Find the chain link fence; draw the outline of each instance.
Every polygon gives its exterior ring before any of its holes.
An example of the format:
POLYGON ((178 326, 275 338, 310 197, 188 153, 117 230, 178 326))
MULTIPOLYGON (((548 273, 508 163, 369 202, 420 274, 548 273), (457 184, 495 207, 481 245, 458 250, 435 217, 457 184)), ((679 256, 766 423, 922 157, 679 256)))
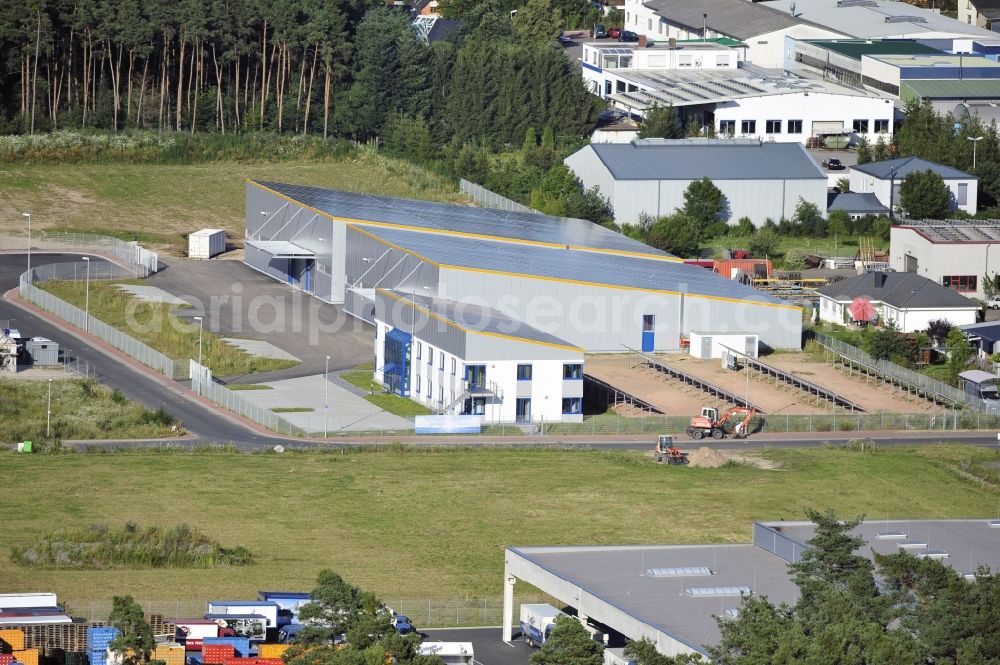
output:
MULTIPOLYGON (((491 597, 474 597, 446 599, 385 598, 385 603, 397 612, 406 616, 420 629, 465 626, 501 625, 503 606, 502 596, 491 597)), ((168 619, 202 617, 207 611, 206 600, 138 600, 147 615, 158 614, 168 619)), ((65 604, 66 610, 71 616, 91 622, 106 621, 112 609, 111 600, 66 600, 65 604)), ((520 604, 529 603, 548 602, 541 595, 515 596, 513 607, 515 614, 520 604)))
MULTIPOLYGON (((21 297, 76 327, 96 336, 145 365, 171 378, 175 378, 175 364, 172 359, 92 316, 86 312, 35 286, 31 281, 46 281, 56 279, 73 279, 72 275, 86 274, 86 261, 76 264, 51 264, 35 268, 21 275, 19 292, 21 297)), ((90 279, 113 279, 122 276, 116 272, 124 269, 111 263, 92 261, 90 279), (95 278, 95 274, 108 276, 95 278)))
POLYGON ((495 209, 508 211, 541 214, 538 211, 495 193, 481 186, 461 178, 459 184, 461 193, 465 195, 469 198, 485 207, 495 209))
POLYGON ((29 242, 28 235, 0 234, 0 251, 28 252, 29 246, 32 252, 57 252, 90 253, 112 257, 125 266, 124 277, 137 278, 146 277, 158 271, 158 258, 155 253, 145 249, 135 242, 97 234, 53 232, 40 231, 32 234, 29 242))
POLYGON ((255 404, 212 380, 209 370, 191 359, 190 368, 191 388, 198 394, 210 400, 216 404, 230 411, 246 418, 274 432, 291 436, 301 436, 307 434, 298 427, 268 408, 255 404))

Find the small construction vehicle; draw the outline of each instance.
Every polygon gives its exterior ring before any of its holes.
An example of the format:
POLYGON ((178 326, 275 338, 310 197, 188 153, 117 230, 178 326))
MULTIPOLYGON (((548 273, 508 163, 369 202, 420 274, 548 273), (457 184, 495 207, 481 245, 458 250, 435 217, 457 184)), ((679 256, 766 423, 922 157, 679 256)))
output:
POLYGON ((703 407, 700 416, 693 417, 687 432, 693 439, 698 440, 708 436, 717 439, 723 439, 727 434, 735 438, 743 438, 747 436, 750 423, 754 417, 758 414, 758 410, 752 407, 732 407, 719 416, 719 410, 714 407, 703 407), (734 416, 742 416, 742 419, 728 432, 726 426, 734 416))
POLYGON ((669 465, 683 465, 688 463, 687 453, 683 452, 674 446, 672 435, 660 435, 654 450, 654 462, 661 464, 665 463, 669 465))

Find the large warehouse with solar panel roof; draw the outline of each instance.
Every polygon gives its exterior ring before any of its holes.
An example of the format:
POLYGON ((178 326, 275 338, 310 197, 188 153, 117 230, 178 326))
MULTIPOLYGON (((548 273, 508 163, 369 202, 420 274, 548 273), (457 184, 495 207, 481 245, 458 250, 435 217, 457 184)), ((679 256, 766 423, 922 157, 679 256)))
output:
POLYGON ((378 196, 295 185, 250 181, 246 182, 246 265, 328 302, 343 305, 345 312, 376 326, 377 379, 400 394, 423 402, 440 412, 477 413, 497 419, 580 419, 583 352, 678 351, 690 331, 737 331, 758 334, 761 344, 774 349, 799 349, 801 344, 801 308, 696 266, 589 221, 378 196), (552 377, 537 375, 543 360, 552 360, 552 377))

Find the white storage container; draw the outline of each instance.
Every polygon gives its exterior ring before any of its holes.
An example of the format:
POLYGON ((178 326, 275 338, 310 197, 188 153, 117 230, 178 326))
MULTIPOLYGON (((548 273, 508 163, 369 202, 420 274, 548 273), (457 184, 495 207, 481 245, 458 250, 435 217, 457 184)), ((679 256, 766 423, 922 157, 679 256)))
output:
POLYGON ((759 339, 757 334, 744 332, 690 332, 690 355, 703 360, 721 358, 727 348, 754 358, 758 356, 759 339))
POLYGON ((202 229, 189 235, 189 258, 198 259, 209 259, 224 252, 225 250, 225 229, 202 229))

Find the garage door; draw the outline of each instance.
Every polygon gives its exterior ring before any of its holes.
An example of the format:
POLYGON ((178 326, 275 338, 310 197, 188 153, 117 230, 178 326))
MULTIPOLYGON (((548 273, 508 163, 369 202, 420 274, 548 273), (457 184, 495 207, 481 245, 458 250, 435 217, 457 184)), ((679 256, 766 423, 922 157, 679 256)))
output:
POLYGON ((812 133, 815 137, 817 135, 842 133, 844 130, 844 121, 814 121, 812 124, 812 133))

